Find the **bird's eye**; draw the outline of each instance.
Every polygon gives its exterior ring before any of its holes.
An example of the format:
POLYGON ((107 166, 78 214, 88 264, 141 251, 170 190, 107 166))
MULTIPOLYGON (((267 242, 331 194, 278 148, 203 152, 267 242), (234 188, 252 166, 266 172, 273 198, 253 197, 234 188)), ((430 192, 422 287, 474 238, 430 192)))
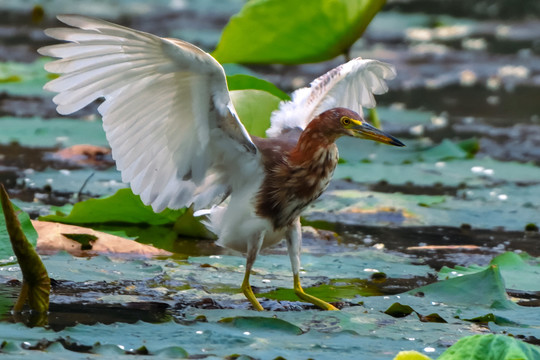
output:
POLYGON ((341 118, 341 121, 342 125, 343 125, 347 126, 351 124, 351 122, 350 118, 344 116, 344 117, 341 118))

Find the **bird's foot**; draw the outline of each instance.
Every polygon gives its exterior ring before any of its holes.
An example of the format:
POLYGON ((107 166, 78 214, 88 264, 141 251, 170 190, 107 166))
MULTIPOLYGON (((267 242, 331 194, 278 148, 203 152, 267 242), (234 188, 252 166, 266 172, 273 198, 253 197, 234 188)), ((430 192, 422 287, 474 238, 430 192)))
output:
POLYGON ((300 291, 296 290, 295 292, 297 296, 301 299, 305 301, 313 304, 324 310, 330 310, 335 311, 339 310, 339 309, 332 305, 320 299, 310 295, 306 293, 302 290, 300 291))
POLYGON ((306 293, 301 286, 300 281, 298 275, 294 275, 294 290, 296 294, 300 299, 313 304, 324 310, 330 310, 335 311, 339 310, 334 306, 318 298, 313 296, 306 293))
POLYGON ((264 309, 256 298, 249 283, 243 283, 241 288, 243 293, 255 309, 259 311, 264 311, 264 309))

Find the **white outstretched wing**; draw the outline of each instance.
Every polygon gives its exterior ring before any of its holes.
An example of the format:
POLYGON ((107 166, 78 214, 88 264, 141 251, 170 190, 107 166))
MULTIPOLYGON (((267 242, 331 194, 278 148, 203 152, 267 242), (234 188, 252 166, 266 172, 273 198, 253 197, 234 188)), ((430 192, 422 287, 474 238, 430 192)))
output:
POLYGON ((220 64, 210 55, 193 45, 179 40, 162 38, 100 20, 78 15, 62 15, 58 19, 74 28, 55 28, 46 30, 46 34, 65 43, 41 48, 39 53, 61 59, 46 64, 46 70, 62 76, 45 84, 45 89, 58 93, 54 98, 59 114, 71 114, 100 97, 106 100, 97 108, 103 116, 103 126, 123 181, 129 182, 134 192, 141 195, 144 204, 151 204, 155 212, 168 208, 179 208, 194 203, 197 208, 206 207, 220 201, 235 186, 241 186, 249 177, 249 165, 253 165, 256 149, 245 129, 238 119, 228 93, 224 71, 220 64))
POLYGON ((394 78, 396 73, 392 65, 379 61, 356 58, 331 70, 313 81, 310 86, 296 90, 292 95, 292 100, 281 103, 279 109, 272 113, 271 122, 271 128, 267 130, 267 135, 271 137, 279 135, 283 129, 297 127, 304 129, 311 120, 321 113, 335 107, 344 107, 357 112, 362 115, 362 107, 371 108, 375 106, 375 100, 373 94, 382 94, 388 90, 385 80, 394 78))

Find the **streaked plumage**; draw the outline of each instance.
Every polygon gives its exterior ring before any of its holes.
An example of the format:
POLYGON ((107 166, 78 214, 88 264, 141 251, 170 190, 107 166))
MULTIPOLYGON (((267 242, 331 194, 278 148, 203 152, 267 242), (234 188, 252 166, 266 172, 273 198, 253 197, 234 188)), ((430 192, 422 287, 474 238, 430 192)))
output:
POLYGON ((206 52, 184 41, 162 38, 100 20, 76 15, 62 15, 59 20, 75 28, 56 28, 46 30, 47 35, 69 43, 42 47, 39 53, 61 59, 46 64, 46 70, 62 75, 45 85, 45 89, 59 93, 54 98, 59 114, 69 114, 78 110, 101 96, 106 100, 97 108, 103 117, 103 126, 123 181, 129 183, 134 192, 156 211, 193 205, 200 214, 208 214, 208 227, 218 235, 218 244, 247 254, 246 278, 241 288, 255 308, 262 309, 249 288, 249 271, 260 249, 287 238, 295 280, 295 289, 301 298, 327 309, 335 308, 302 292, 298 278, 301 237, 299 218, 301 211, 324 191, 337 164, 338 154, 334 140, 343 135, 362 137, 402 146, 398 140, 371 127, 362 120, 362 106, 375 106, 373 95, 388 91, 384 80, 396 75, 391 65, 372 60, 355 59, 332 70, 314 81, 311 86, 293 92, 292 101, 283 103, 272 115, 272 124, 265 139, 250 136, 239 120, 229 95, 224 71, 220 64, 206 52))

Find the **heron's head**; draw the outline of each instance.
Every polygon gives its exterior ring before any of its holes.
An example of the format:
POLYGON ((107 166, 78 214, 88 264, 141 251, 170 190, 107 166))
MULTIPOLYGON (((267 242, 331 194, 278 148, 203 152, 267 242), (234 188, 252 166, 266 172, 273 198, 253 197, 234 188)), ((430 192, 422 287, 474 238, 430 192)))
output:
POLYGON ((326 128, 326 132, 331 133, 336 137, 345 136, 350 136, 379 142, 396 146, 405 146, 402 142, 385 132, 376 128, 363 119, 363 117, 354 111, 344 108, 334 108, 325 112, 320 115, 326 128))

